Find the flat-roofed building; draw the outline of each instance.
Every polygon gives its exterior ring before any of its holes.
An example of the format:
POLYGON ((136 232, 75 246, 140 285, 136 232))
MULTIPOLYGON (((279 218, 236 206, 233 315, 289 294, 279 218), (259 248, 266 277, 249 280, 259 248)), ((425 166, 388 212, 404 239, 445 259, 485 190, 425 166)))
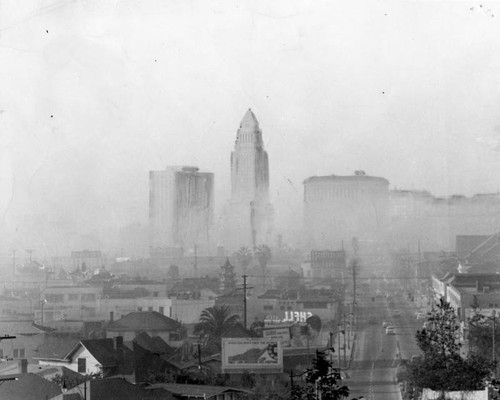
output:
POLYGON ((149 210, 150 244, 151 248, 178 248, 191 249, 196 248, 201 252, 208 252, 211 244, 211 232, 213 223, 214 203, 214 174, 207 172, 200 172, 197 167, 179 166, 181 167, 168 167, 162 171, 150 171, 149 177, 150 195, 149 210))
POLYGON ((377 241, 384 242, 387 235, 388 225, 389 195, 389 183, 386 179, 367 175, 362 171, 357 171, 351 176, 340 176, 334 175, 309 177, 304 182, 304 222, 306 241, 306 247, 311 248, 336 249, 341 248, 344 243, 350 243, 354 237, 363 242, 377 241))

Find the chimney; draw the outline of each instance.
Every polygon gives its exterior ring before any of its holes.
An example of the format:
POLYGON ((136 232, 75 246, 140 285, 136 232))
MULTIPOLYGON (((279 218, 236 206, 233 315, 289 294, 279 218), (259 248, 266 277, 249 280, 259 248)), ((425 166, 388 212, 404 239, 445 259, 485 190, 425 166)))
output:
POLYGON ((110 311, 110 323, 113 323, 114 321, 114 312, 112 311, 110 311))
POLYGON ((20 359, 19 361, 18 359, 19 373, 22 374, 27 374, 28 372, 28 360, 26 359, 20 359))

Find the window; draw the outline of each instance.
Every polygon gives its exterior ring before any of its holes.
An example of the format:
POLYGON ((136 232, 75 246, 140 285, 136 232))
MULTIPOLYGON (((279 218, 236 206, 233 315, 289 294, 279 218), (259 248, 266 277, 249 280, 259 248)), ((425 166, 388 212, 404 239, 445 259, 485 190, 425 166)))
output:
POLYGON ((84 358, 78 358, 77 363, 78 361, 78 372, 81 373, 86 373, 86 359, 84 358))
POLYGON ((151 305, 149 308, 148 306, 148 311, 153 311, 153 307, 151 305))
POLYGON ((13 349, 13 358, 25 358, 25 350, 24 348, 22 349, 13 349))
POLYGON ((283 311, 285 310, 285 306, 280 306, 280 310, 283 311))
POLYGON ((142 311, 142 307, 137 307, 137 311, 142 311))
POLYGON ((96 299, 96 295, 93 293, 88 293, 86 294, 82 294, 81 299, 83 301, 95 301, 96 299))
POLYGON ((49 303, 60 303, 64 302, 64 295, 62 294, 49 294, 45 295, 45 300, 49 303))
POLYGON ((263 308, 265 310, 273 310, 273 305, 264 305, 263 308))
POLYGON ((159 293, 160 292, 155 291, 154 293, 153 291, 153 297, 158 297, 159 293))
POLYGON ((79 297, 78 294, 69 294, 68 299, 69 300, 78 300, 79 297))
POLYGON ((159 308, 159 312, 162 314, 164 314, 164 307, 160 306, 159 308))
POLYGON ((1 358, 5 357, 3 355, 3 349, 0 349, 0 358, 1 358))

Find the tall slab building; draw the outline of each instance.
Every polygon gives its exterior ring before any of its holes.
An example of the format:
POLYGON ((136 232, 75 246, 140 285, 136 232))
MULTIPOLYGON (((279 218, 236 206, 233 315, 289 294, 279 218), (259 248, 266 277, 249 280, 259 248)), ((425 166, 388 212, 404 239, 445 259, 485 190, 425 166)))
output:
POLYGON ((234 150, 231 154, 231 198, 226 208, 226 228, 225 237, 226 245, 231 251, 244 245, 253 248, 261 244, 269 243, 272 230, 272 221, 273 211, 269 199, 269 168, 268 155, 264 148, 262 133, 257 119, 250 108, 244 115, 237 133, 234 150))
POLYGON ((150 248, 155 249, 182 248, 186 250, 196 248, 203 252, 209 252, 211 244, 211 234, 214 217, 214 173, 200 172, 197 167, 178 166, 168 167, 162 171, 150 171, 149 178, 150 192, 149 215, 150 237, 150 248))

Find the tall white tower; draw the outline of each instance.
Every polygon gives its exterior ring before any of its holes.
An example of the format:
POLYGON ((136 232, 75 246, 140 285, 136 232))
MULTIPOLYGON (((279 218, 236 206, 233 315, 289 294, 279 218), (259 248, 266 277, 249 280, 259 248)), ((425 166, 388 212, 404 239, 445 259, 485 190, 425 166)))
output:
POLYGON ((267 153, 264 149, 262 134, 258 121, 250 108, 244 115, 237 133, 234 150, 231 154, 231 198, 226 211, 226 244, 229 248, 234 249, 244 246, 252 247, 269 242, 272 228, 272 208, 269 202, 269 165, 267 153))
POLYGON ((259 127, 259 124, 253 112, 249 109, 244 116, 237 133, 235 144, 235 149, 231 154, 231 177, 232 201, 236 202, 247 201, 262 201, 267 202, 269 195, 269 171, 268 156, 264 148, 262 137, 262 132, 259 127))

